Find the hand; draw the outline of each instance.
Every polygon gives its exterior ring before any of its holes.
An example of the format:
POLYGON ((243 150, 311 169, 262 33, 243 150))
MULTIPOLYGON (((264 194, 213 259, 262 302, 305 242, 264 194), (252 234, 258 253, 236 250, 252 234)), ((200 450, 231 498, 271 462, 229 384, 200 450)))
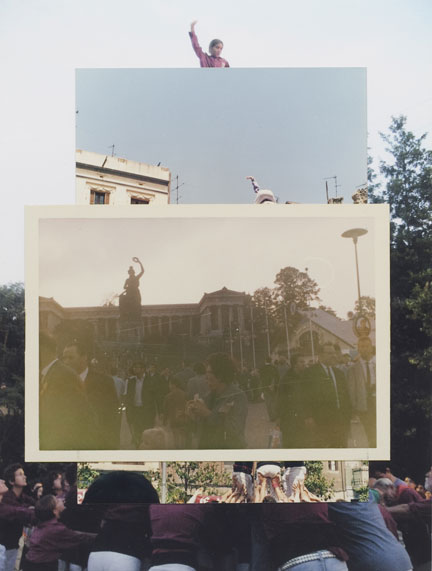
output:
POLYGON ((193 33, 196 23, 197 25, 197 20, 194 20, 191 24, 191 30, 193 33))

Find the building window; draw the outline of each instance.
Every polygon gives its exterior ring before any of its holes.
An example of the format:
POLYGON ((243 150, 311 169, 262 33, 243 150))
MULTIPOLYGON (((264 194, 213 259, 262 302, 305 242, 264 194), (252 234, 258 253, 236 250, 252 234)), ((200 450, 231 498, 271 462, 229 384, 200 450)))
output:
POLYGON ((133 197, 131 197, 131 204, 149 204, 149 200, 148 199, 133 197))
POLYGON ((328 469, 331 471, 338 471, 338 462, 336 461, 329 461, 328 464, 328 469))
POLYGON ((109 204, 109 192, 93 190, 92 188, 90 195, 90 204, 109 204))

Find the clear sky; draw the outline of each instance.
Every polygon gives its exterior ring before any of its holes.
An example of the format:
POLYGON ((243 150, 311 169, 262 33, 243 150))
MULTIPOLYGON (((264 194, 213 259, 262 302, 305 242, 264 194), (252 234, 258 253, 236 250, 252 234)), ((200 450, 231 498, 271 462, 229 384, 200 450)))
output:
MULTIPOLYGON (((106 143, 113 140, 116 154, 131 159, 169 167, 173 177, 179 174, 179 203, 251 203, 254 199, 252 185, 245 177, 253 174, 262 188, 271 188, 283 203, 287 200, 305 203, 325 201, 325 177, 337 175, 338 194, 351 204, 351 195, 359 185, 365 185, 367 176, 366 72, 364 68, 254 69, 209 69, 77 70, 77 147, 105 154, 111 152, 106 143)), ((335 196, 334 180, 329 180, 329 195, 335 196)), ((176 202, 176 192, 172 192, 172 202, 176 202)))
POLYGON ((41 295, 54 298, 65 307, 99 305, 121 291, 130 265, 139 273, 138 265, 132 263, 132 256, 139 257, 145 269, 140 285, 142 304, 197 303, 204 293, 218 290, 223 287, 252 294, 259 287, 273 287, 276 275, 283 267, 292 266, 302 271, 307 267, 309 276, 317 281, 323 303, 334 308, 341 318, 353 310, 357 294, 353 240, 341 238, 341 233, 354 226, 366 229, 368 233, 360 238, 358 246, 362 295, 376 296, 376 249, 374 219, 364 217, 314 218, 304 214, 291 218, 268 218, 273 209, 285 209, 285 214, 294 213, 290 205, 280 206, 256 207, 252 205, 248 210, 265 209, 264 218, 208 218, 206 211, 198 217, 191 217, 182 210, 180 218, 136 219, 65 219, 66 212, 62 212, 59 219, 42 219, 40 223, 39 246, 39 291, 41 295))
MULTIPOLYGON (((74 161, 76 127, 75 68, 105 68, 197 68, 198 61, 191 48, 187 33, 191 20, 198 19, 197 32, 204 48, 214 36, 223 39, 225 46, 223 54, 234 68, 307 67, 368 67, 368 119, 369 145, 376 160, 386 156, 377 131, 386 131, 392 115, 407 114, 409 128, 418 135, 431 129, 432 113, 431 35, 430 28, 432 5, 429 0, 312 0, 305 2, 290 0, 270 0, 263 2, 219 0, 218 4, 194 0, 122 0, 74 0, 3 0, 0 4, 0 38, 2 82, 0 93, 1 132, 0 151, 2 206, 0 230, 0 283, 23 280, 23 204, 72 204, 75 198, 74 161)), ((126 137, 117 142, 106 130, 106 140, 99 143, 107 148, 114 143, 119 156, 125 155, 126 137)), ((106 93, 97 94, 103 108, 106 93)), ((321 193, 313 202, 323 202, 321 193)), ((215 103, 211 99, 206 103, 213 108, 215 103)))

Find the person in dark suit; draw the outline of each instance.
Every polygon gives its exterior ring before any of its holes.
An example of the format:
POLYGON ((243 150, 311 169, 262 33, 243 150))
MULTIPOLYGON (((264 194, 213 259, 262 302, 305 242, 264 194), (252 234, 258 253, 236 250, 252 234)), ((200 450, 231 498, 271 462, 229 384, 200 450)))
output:
POLYGON ((39 391, 39 444, 41 450, 69 450, 92 449, 97 448, 94 435, 95 425, 82 382, 76 372, 57 358, 56 341, 47 333, 41 332, 39 342, 40 384, 39 391))
POLYGON ((134 446, 138 447, 140 445, 143 431, 154 426, 156 414, 156 404, 150 381, 146 378, 144 365, 140 362, 136 362, 133 366, 132 371, 133 374, 127 380, 127 385, 125 401, 126 405, 126 415, 131 431, 134 446))
POLYGON ((318 354, 319 362, 306 370, 303 386, 302 405, 306 428, 309 433, 309 441, 304 447, 325 448, 337 448, 346 447, 349 435, 351 416, 351 407, 345 377, 343 373, 333 366, 335 362, 336 352, 332 343, 326 343, 321 346, 318 354))
POLYGON ((64 363, 72 368, 80 377, 90 406, 97 425, 97 449, 118 449, 120 445, 120 423, 121 419, 119 407, 119 402, 113 378, 110 376, 99 372, 90 366, 88 351, 84 345, 77 341, 75 341, 65 347, 63 353, 63 359, 64 363))

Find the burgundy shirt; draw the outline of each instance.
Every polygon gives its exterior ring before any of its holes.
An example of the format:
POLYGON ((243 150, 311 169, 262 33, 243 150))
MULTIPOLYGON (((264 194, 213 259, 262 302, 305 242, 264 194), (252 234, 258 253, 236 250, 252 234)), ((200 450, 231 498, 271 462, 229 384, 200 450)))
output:
MULTIPOLYGON (((23 531, 23 526, 24 522, 18 518, 14 518, 7 521, 0 521, 0 533, 1 539, 0 543, 4 545, 7 550, 12 549, 16 549, 23 531)), ((1 504, 3 510, 6 510, 8 506, 16 508, 27 508, 34 505, 35 503, 34 499, 23 493, 19 497, 11 490, 10 490, 4 494, 1 504)))
POLYGON ((204 52, 198 42, 195 32, 188 32, 191 39, 193 49, 198 57, 200 62, 200 67, 212 68, 216 67, 221 68, 226 67, 230 67, 228 61, 223 58, 219 56, 213 56, 208 54, 204 52))
POLYGON ((335 525, 328 517, 328 504, 318 503, 262 504, 262 510, 264 529, 270 545, 275 564, 279 566, 293 558, 320 550, 326 549, 332 551, 340 560, 347 560, 348 556, 341 546, 341 541, 335 525))
POLYGON ((25 557, 32 563, 50 563, 58 559, 65 550, 76 548, 84 544, 91 545, 94 540, 94 535, 71 530, 55 518, 48 521, 43 522, 36 527, 31 534, 29 550, 25 557))

